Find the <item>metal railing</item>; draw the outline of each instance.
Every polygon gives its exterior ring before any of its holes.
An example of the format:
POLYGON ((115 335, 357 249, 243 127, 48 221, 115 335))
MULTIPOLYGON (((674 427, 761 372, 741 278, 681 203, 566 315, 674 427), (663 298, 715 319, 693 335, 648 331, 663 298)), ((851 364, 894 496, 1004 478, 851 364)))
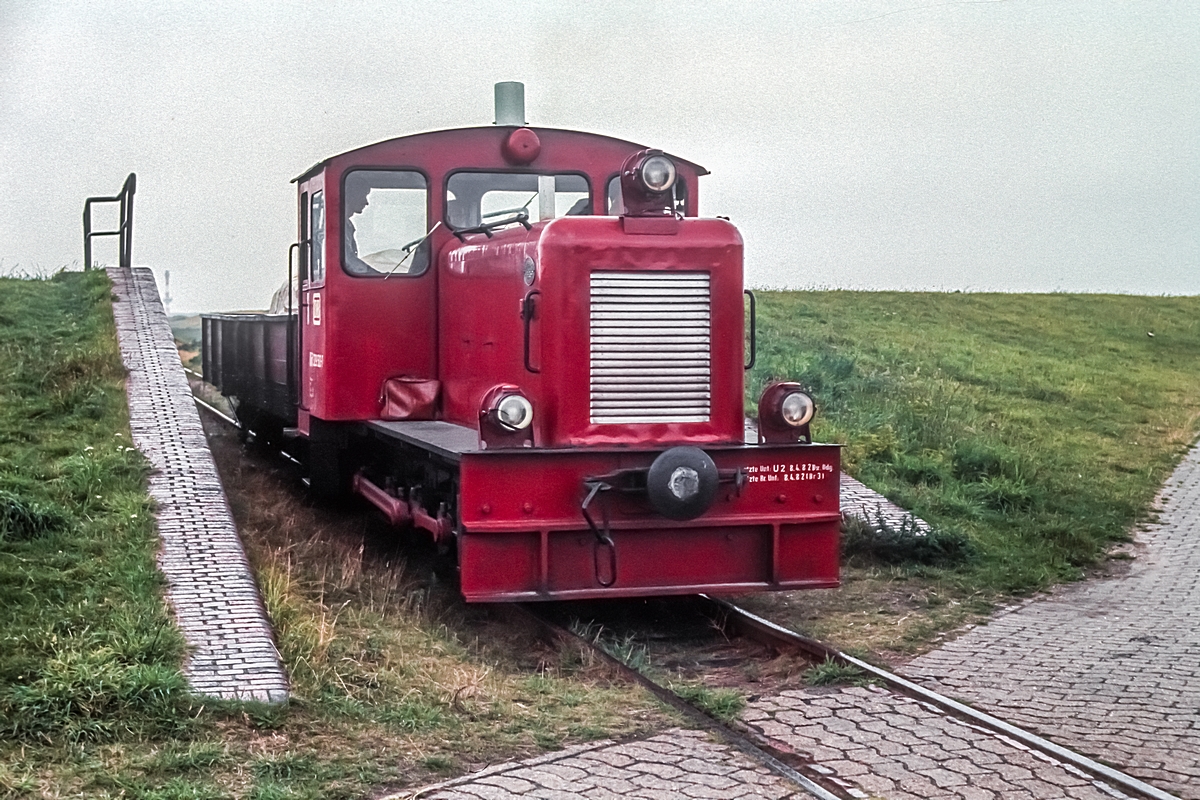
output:
POLYGON ((90 197, 86 199, 83 215, 84 243, 84 270, 92 269, 92 238, 98 236, 119 236, 119 264, 122 269, 131 269, 133 210, 133 200, 136 187, 136 173, 130 173, 125 181, 121 190, 115 197, 90 197), (109 231, 92 231, 91 211, 93 203, 115 203, 120 203, 119 225, 117 230, 109 231))

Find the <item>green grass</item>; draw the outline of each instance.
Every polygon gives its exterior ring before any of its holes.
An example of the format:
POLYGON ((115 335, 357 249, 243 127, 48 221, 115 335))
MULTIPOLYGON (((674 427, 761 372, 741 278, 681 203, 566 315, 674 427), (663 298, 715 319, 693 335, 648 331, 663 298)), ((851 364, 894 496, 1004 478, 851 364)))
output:
POLYGON ((833 292, 765 293, 760 294, 758 363, 746 395, 754 400, 765 381, 779 376, 798 379, 812 389, 818 403, 817 439, 843 443, 846 470, 936 526, 946 535, 969 542, 970 557, 945 569, 913 566, 976 592, 1023 593, 1078 576, 1147 516, 1155 492, 1196 436, 1200 401, 1200 299, 1095 295, 1027 295, 833 292))
MULTIPOLYGON (((132 447, 107 277, 99 272, 59 274, 48 280, 0 280, 0 797, 179 798, 346 798, 362 796, 378 787, 420 784, 500 758, 539 753, 571 742, 653 730, 665 719, 646 695, 579 670, 505 661, 510 642, 473 641, 471 631, 487 633, 492 623, 468 620, 449 589, 412 579, 402 557, 364 555, 364 520, 322 513, 296 501, 273 470, 239 456, 235 438, 223 453, 223 476, 292 681, 293 699, 286 707, 216 701, 190 696, 180 671, 185 645, 169 619, 154 558, 157 542, 146 486, 147 464, 132 447)), ((536 647, 524 646, 522 655, 536 660, 536 647)))
POLYGON ((714 688, 697 683, 671 684, 670 687, 678 696, 717 719, 728 722, 736 718, 746 706, 746 700, 739 691, 728 688, 714 688))
POLYGON ((183 641, 168 620, 160 597, 161 580, 154 566, 155 537, 151 507, 144 490, 145 462, 131 446, 122 389, 123 368, 116 348, 109 308, 109 284, 102 273, 62 274, 48 281, 0 280, 0 641, 0 738, 28 745, 103 743, 127 735, 149 737, 184 734, 193 725, 179 670, 183 641))
POLYGON ((870 682, 867 675, 858 667, 828 659, 806 671, 803 676, 805 683, 811 686, 835 686, 839 685, 862 686, 866 685, 870 682))
POLYGON ((202 371, 202 338, 201 319, 199 315, 181 315, 177 314, 169 316, 169 322, 185 366, 197 372, 202 371))

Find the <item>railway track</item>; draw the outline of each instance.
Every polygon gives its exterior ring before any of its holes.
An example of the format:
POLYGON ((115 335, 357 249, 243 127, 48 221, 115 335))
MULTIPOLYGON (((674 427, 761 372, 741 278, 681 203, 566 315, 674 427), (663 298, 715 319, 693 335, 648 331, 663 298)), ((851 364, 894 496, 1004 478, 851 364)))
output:
MULTIPOLYGON (((725 600, 701 595, 694 598, 694 612, 713 623, 711 629, 726 639, 750 641, 769 654, 799 657, 812 664, 831 662, 853 670, 893 693, 931 707, 978 730, 982 730, 1054 762, 1067 765, 1112 790, 1111 796, 1169 800, 1176 797, 1118 770, 919 685, 823 643, 777 625, 725 600)), ((842 800, 865 795, 781 742, 775 742, 737 721, 727 722, 717 718, 658 681, 607 652, 587 631, 603 629, 608 623, 593 620, 570 626, 561 621, 565 604, 527 604, 506 607, 520 622, 534 626, 546 642, 570 642, 585 649, 625 678, 642 686, 658 699, 765 768, 816 798, 842 800)), ((223 423, 241 430, 240 423, 197 397, 197 406, 223 423)), ((286 460, 296 463, 287 453, 281 453, 286 460)))
MULTIPOLYGON (((1102 763, 945 696, 929 690, 891 672, 844 653, 835 648, 772 623, 726 600, 700 595, 697 612, 716 622, 715 628, 724 636, 746 638, 774 653, 799 655, 812 663, 831 662, 850 669, 888 690, 931 707, 976 729, 981 729, 1059 764, 1067 764, 1097 782, 1116 790, 1114 796, 1171 800, 1175 796, 1102 763)), ((780 747, 741 724, 721 721, 667 687, 607 652, 594 638, 580 635, 576 629, 599 630, 604 624, 594 621, 567 628, 540 606, 520 605, 519 613, 550 635, 584 645, 626 678, 641 685, 664 702, 780 776, 820 799, 859 797, 847 785, 784 747, 780 747)))
POLYGON ((513 606, 512 611, 531 624, 541 629, 545 640, 572 641, 590 650, 597 659, 607 664, 624 678, 640 685, 665 704, 671 707, 703 729, 707 730, 771 771, 798 786, 812 796, 824 800, 843 800, 850 795, 844 786, 831 786, 832 781, 810 765, 794 758, 793 754, 785 752, 753 737, 748 732, 714 717, 694 703, 685 699, 667 686, 651 678, 610 653, 595 640, 559 623, 538 606, 526 604, 513 606))

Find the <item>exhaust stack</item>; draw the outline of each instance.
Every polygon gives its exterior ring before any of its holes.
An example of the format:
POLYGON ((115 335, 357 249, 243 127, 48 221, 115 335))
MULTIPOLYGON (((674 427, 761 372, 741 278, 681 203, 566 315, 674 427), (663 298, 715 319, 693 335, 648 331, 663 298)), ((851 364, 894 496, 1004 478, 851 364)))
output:
POLYGON ((526 125, 524 103, 524 83, 513 81, 497 82, 494 87, 495 95, 495 124, 501 126, 511 126, 522 127, 526 125))

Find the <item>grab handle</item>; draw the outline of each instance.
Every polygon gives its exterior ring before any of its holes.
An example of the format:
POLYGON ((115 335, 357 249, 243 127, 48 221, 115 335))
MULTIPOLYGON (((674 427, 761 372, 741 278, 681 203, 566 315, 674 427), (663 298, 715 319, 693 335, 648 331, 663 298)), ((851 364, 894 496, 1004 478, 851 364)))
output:
POLYGON ((524 326, 524 365, 526 370, 531 373, 538 374, 540 370, 533 367, 530 360, 531 342, 531 324, 536 311, 536 305, 533 298, 541 295, 540 291, 535 289, 528 292, 523 300, 521 312, 524 326))

